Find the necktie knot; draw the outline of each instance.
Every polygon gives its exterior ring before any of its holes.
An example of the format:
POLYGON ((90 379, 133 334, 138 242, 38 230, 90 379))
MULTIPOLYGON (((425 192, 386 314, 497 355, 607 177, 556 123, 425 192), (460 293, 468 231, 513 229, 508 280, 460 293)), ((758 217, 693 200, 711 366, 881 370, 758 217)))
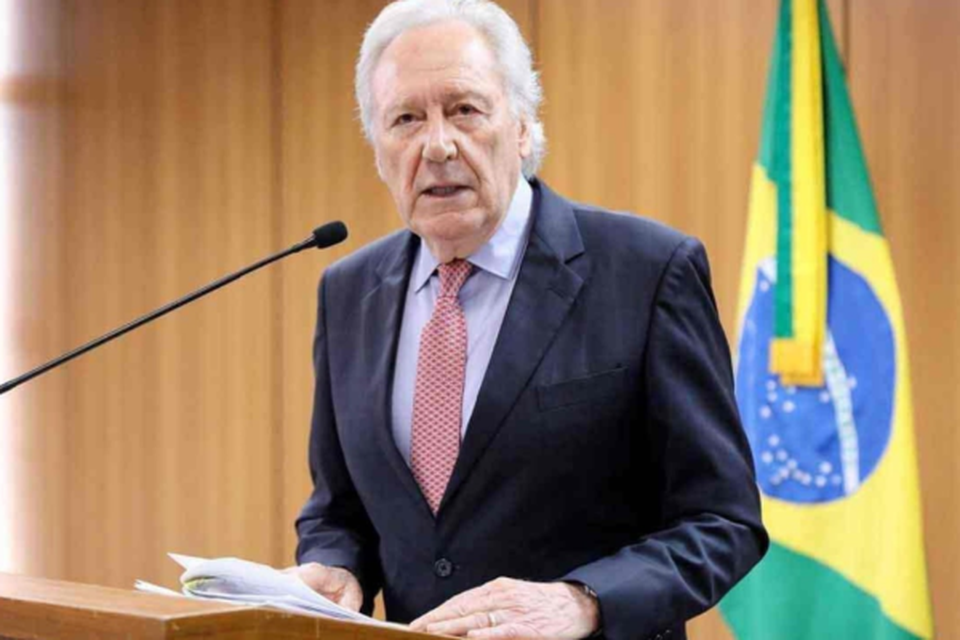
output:
POLYGON ((440 280, 440 297, 456 297, 470 273, 473 266, 468 262, 461 259, 455 259, 448 263, 438 265, 438 272, 440 280))

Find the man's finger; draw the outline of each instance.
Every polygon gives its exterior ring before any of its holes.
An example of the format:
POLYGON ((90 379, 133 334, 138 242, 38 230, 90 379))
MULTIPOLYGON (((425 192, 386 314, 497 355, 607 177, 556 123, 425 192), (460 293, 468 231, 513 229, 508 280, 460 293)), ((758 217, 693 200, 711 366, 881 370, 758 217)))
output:
POLYGON ((359 583, 350 571, 341 568, 324 566, 317 563, 310 563, 297 567, 293 567, 285 572, 296 576, 311 589, 344 607, 358 612, 361 608, 363 603, 363 594, 359 583))
POLYGON ((480 586, 466 591, 451 598, 441 605, 421 618, 422 619, 432 616, 431 620, 447 619, 461 617, 480 612, 509 608, 511 598, 514 593, 516 581, 504 578, 498 578, 480 586))
POLYGON ((413 630, 423 630, 432 623, 457 619, 499 608, 496 605, 497 595, 484 585, 460 594, 449 600, 440 606, 414 621, 410 625, 413 630))
POLYGON ((428 624, 442 621, 456 619, 468 615, 467 609, 463 607, 463 603, 468 602, 473 595, 473 589, 460 594, 449 600, 415 620, 409 626, 415 630, 424 630, 428 624))
POLYGON ((316 590, 336 589, 341 577, 337 575, 334 569, 317 564, 302 565, 298 568, 297 575, 312 588, 316 590))
POLYGON ((344 607, 353 611, 360 611, 363 603, 363 595, 361 590, 356 585, 351 585, 345 588, 344 593, 339 604, 344 607))
POLYGON ((491 619, 487 613, 476 613, 463 617, 430 624, 426 627, 425 632, 432 634, 440 634, 454 636, 461 636, 466 635, 469 631, 489 627, 491 624, 491 619))
POLYGON ((511 625, 498 625, 498 626, 472 630, 467 633, 465 637, 472 638, 488 639, 499 638, 524 638, 522 629, 511 625))

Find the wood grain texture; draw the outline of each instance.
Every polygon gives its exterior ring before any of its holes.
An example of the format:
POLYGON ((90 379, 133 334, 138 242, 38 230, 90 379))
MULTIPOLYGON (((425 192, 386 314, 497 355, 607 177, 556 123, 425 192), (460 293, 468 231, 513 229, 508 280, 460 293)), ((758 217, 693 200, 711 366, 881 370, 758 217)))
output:
POLYGON ((543 173, 545 179, 563 193, 580 200, 654 217, 703 239, 709 251, 714 271, 714 281, 725 327, 732 328, 743 239, 750 167, 756 152, 768 57, 775 24, 775 4, 738 0, 721 3, 599 0, 540 2, 539 25, 539 51, 547 100, 544 114, 550 149, 543 173))
MULTIPOLYGON (((64 172, 59 188, 63 204, 57 225, 71 241, 64 243, 61 310, 47 309, 45 316, 62 324, 63 340, 47 356, 84 341, 275 249, 271 217, 270 32, 269 3, 246 3, 244 12, 230 12, 231 2, 98 1, 60 4, 67 94, 62 130, 64 172)), ((139 575, 172 582, 177 570, 163 555, 169 549, 191 550, 197 555, 225 553, 270 560, 279 546, 273 435, 275 401, 269 384, 277 364, 271 306, 263 303, 277 286, 275 278, 255 276, 188 308, 38 381, 35 392, 58 380, 66 387, 61 423, 38 440, 55 439, 67 452, 62 464, 43 479, 66 495, 61 507, 36 514, 38 529, 64 520, 58 534, 68 550, 56 566, 38 549, 30 555, 44 556, 45 575, 127 586, 139 575)), ((45 468, 37 466, 23 477, 41 479, 45 468)), ((42 496, 46 490, 26 483, 27 494, 42 496)))
POLYGON ((328 220, 341 219, 348 225, 350 236, 342 246, 283 264, 282 323, 283 384, 281 402, 283 413, 283 563, 293 563, 295 546, 293 523, 310 492, 306 453, 312 398, 311 346, 317 309, 317 282, 324 267, 382 235, 403 227, 387 191, 378 180, 372 151, 362 137, 353 96, 353 67, 365 27, 385 4, 381 1, 338 0, 330 2, 288 2, 280 5, 281 53, 279 67, 282 79, 281 107, 281 150, 282 236, 297 236, 328 220))
POLYGON ((39 640, 113 640, 177 638, 235 640, 323 639, 330 640, 421 640, 430 636, 401 629, 368 626, 222 602, 204 601, 0 573, 0 638, 35 638, 39 640))
POLYGON ((960 437, 955 426, 960 410, 957 388, 960 384, 960 341, 956 332, 960 322, 960 259, 955 248, 960 235, 960 106, 960 2, 901 3, 896 0, 850 0, 850 88, 884 229, 890 242, 902 299, 911 361, 915 423, 925 517, 925 535, 937 637, 960 637, 960 580, 960 557, 957 552, 960 524, 955 505, 960 486, 960 472, 954 462, 960 450, 960 437))
MULTIPOLYGON (((5 146, 0 207, 4 207, 0 247, 0 288, 9 297, 2 301, 0 375, 4 380, 36 364, 64 342, 65 325, 57 319, 66 312, 63 302, 64 268, 62 250, 68 240, 61 223, 64 203, 57 186, 62 182, 64 169, 62 120, 65 113, 66 90, 57 3, 53 0, 40 0, 19 6, 10 18, 21 36, 1 45, 11 53, 0 85, 4 93, 0 107, 0 144, 5 146)), ((70 460, 62 439, 66 385, 62 379, 52 379, 43 386, 27 386, 0 398, 0 518, 4 539, 0 545, 0 570, 42 571, 48 566, 63 563, 68 550, 62 532, 69 524, 65 514, 67 495, 62 483, 44 480, 44 471, 62 469, 70 460), (45 553, 24 553, 25 549, 43 549, 45 553)))

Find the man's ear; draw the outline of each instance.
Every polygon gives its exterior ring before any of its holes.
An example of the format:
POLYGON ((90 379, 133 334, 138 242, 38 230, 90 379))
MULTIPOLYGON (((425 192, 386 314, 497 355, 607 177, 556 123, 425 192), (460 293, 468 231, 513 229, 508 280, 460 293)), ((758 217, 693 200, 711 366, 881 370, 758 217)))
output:
POLYGON ((527 118, 521 118, 519 122, 519 134, 518 139, 519 153, 521 158, 524 159, 528 158, 533 153, 532 144, 533 144, 531 131, 532 129, 527 118))

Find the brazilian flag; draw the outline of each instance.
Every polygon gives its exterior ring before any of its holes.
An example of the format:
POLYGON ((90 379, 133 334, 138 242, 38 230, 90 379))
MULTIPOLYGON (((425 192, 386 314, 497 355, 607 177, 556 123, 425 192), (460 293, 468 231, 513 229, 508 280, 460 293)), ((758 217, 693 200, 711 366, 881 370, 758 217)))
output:
POLYGON ((835 42, 823 0, 782 0, 767 94, 759 159, 754 168, 739 310, 739 339, 736 368, 738 402, 755 457, 766 522, 773 542, 766 558, 721 602, 722 613, 739 640, 902 639, 933 637, 925 564, 906 340, 900 301, 888 245, 881 228, 835 42))

